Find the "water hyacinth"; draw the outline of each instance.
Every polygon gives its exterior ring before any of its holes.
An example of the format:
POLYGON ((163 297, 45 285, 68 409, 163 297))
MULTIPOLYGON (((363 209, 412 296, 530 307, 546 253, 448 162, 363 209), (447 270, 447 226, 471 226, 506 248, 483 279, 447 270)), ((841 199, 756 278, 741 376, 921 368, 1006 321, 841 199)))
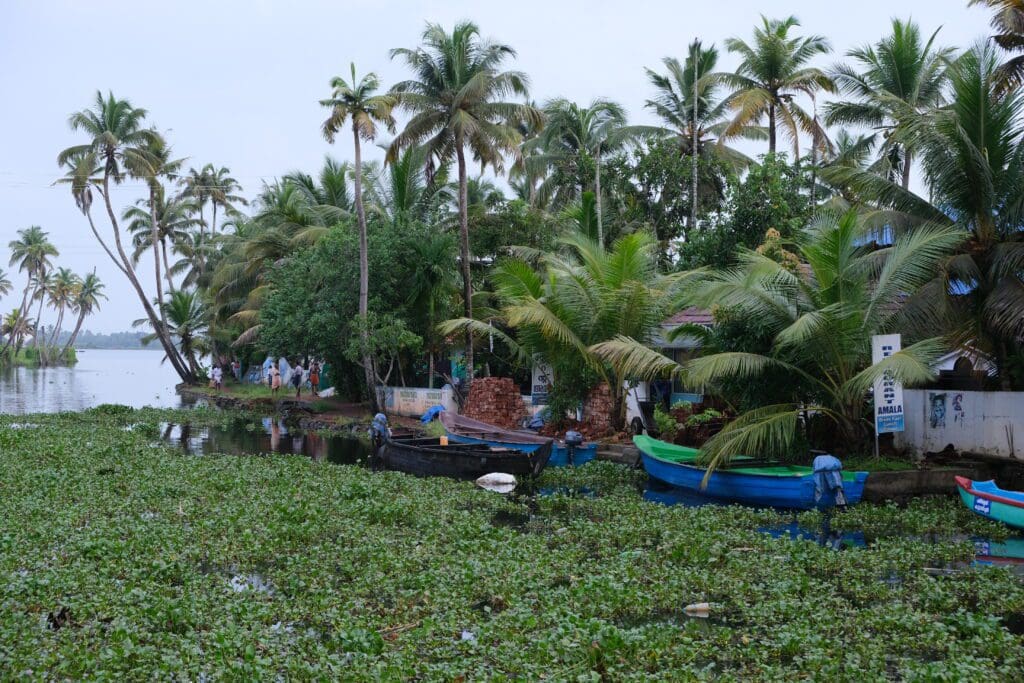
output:
POLYGON ((30 429, 12 428, 14 419, 0 416, 0 672, 31 679, 180 677, 190 679, 531 679, 578 680, 795 679, 1011 679, 1024 669, 1020 614, 1024 611, 1024 584, 1006 568, 973 566, 972 536, 1000 537, 1006 531, 960 507, 953 497, 918 501, 906 508, 861 505, 830 520, 834 533, 860 532, 866 548, 838 550, 763 532, 795 522, 813 530, 822 520, 817 513, 790 514, 733 507, 670 507, 642 500, 643 473, 605 462, 546 472, 537 486, 499 497, 468 482, 418 478, 293 456, 195 456, 159 442, 159 423, 223 424, 241 419, 219 411, 95 410, 80 414, 32 415, 30 429), (687 618, 684 607, 709 602, 707 618, 687 618), (927 568, 952 569, 936 577, 927 568))

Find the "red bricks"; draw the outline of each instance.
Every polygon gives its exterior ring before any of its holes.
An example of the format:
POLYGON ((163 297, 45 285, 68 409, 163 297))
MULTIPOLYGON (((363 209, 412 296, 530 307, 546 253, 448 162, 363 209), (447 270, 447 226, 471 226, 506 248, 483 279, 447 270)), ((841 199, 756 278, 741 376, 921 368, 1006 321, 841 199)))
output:
POLYGON ((508 429, 519 428, 526 412, 518 385, 510 378, 485 377, 473 379, 471 386, 470 393, 462 414, 474 419, 508 429))
POLYGON ((613 432, 612 426, 615 421, 615 404, 610 387, 603 382, 591 390, 583 405, 583 415, 584 423, 587 427, 586 431, 595 436, 604 436, 613 432))

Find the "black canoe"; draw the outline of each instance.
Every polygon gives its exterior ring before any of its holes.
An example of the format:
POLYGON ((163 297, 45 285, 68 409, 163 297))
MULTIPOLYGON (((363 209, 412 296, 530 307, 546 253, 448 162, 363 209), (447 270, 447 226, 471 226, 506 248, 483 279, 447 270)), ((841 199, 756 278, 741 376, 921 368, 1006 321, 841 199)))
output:
POLYGON ((439 438, 391 438, 384 441, 377 452, 380 462, 385 468, 422 476, 443 476, 462 479, 476 479, 486 474, 498 472, 530 477, 539 475, 551 457, 553 442, 549 441, 531 453, 524 453, 517 450, 469 444, 450 443, 442 447, 439 438))

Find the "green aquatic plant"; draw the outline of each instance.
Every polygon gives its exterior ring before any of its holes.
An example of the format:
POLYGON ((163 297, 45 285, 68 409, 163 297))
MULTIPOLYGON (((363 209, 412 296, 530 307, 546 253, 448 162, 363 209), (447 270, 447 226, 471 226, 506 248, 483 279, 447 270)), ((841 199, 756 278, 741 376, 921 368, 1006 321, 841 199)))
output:
MULTIPOLYGON (((259 415, 207 409, 188 411, 100 409, 83 414, 0 416, 0 667, 6 677, 57 679, 107 678, 430 680, 633 680, 751 679, 934 680, 945 676, 1011 680, 1024 666, 1024 648, 1015 617, 1024 611, 1024 584, 1006 569, 971 566, 971 535, 992 533, 996 527, 949 498, 921 500, 905 508, 860 505, 832 519, 832 530, 864 533, 865 548, 834 551, 813 542, 774 538, 760 530, 792 523, 793 515, 735 507, 668 507, 642 499, 643 473, 606 462, 546 471, 535 488, 503 496, 455 481, 316 462, 300 456, 190 456, 153 438, 152 426, 170 422, 212 426, 255 421, 259 415), (708 620, 687 618, 682 607, 699 601, 712 604, 708 620), (948 575, 932 576, 926 568, 954 567, 948 575)), ((820 514, 803 512, 797 519, 808 528, 821 524, 820 514)))

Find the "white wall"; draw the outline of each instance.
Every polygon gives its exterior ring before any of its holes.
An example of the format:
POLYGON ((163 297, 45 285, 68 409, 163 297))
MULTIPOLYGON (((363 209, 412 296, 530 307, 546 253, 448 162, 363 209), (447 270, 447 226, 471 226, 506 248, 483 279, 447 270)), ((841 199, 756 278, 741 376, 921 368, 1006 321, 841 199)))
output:
POLYGON ((940 451, 950 444, 959 451, 1024 461, 1024 392, 973 392, 969 391, 904 389, 905 431, 895 435, 897 448, 907 448, 916 453, 940 451))
POLYGON ((435 405, 443 405, 447 411, 457 412, 457 406, 450 388, 438 389, 391 387, 383 387, 381 391, 383 404, 387 413, 411 417, 420 417, 431 407, 435 405))

